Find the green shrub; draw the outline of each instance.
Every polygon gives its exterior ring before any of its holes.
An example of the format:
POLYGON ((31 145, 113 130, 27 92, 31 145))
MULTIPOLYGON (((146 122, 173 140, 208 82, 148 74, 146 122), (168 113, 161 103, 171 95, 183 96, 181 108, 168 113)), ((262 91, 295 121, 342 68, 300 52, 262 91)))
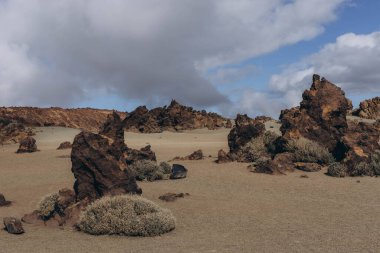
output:
POLYGON ((334 177, 345 177, 347 174, 347 167, 343 164, 336 162, 329 165, 328 168, 327 174, 334 177))
POLYGON ((56 210, 59 196, 58 193, 54 193, 44 197, 41 202, 40 202, 37 210, 42 219, 49 219, 54 212, 56 210))
POLYGON ((148 160, 139 160, 132 164, 130 168, 134 171, 136 175, 136 179, 140 181, 144 180, 153 181, 168 178, 171 172, 171 167, 168 163, 164 162, 163 162, 159 165, 158 166, 156 162, 148 160))
POLYGON ((154 236, 169 232, 175 228, 175 219, 170 210, 164 209, 154 203, 139 196, 123 195, 124 196, 104 197, 94 202, 86 208, 86 209, 81 215, 78 225, 79 229, 87 233, 95 235, 106 235, 115 234, 131 236, 154 236))
POLYGON ((301 138, 297 139, 292 139, 287 143, 285 147, 286 151, 294 153, 294 162, 306 162, 324 164, 330 164, 334 162, 334 159, 331 153, 324 147, 315 142, 305 138, 301 138))

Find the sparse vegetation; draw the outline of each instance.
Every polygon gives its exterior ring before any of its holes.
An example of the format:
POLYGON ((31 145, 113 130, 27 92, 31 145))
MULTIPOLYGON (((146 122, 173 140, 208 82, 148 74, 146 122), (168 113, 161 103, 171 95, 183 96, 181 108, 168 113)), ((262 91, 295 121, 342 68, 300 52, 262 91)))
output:
POLYGON ((56 209, 58 201, 58 197, 59 197, 58 193, 52 193, 52 194, 45 196, 39 204, 39 205, 37 210, 42 219, 49 219, 56 209))
POLYGON ((353 170, 350 171, 350 176, 374 176, 374 171, 371 165, 371 163, 368 163, 364 161, 356 165, 353 170))
POLYGON ((136 172, 136 179, 140 181, 145 180, 152 181, 164 179, 169 178, 171 171, 171 167, 168 163, 164 162, 161 162, 159 166, 157 163, 153 161, 145 160, 140 160, 138 161, 137 161, 131 165, 131 169, 136 172))
POLYGON ((370 164, 373 170, 375 175, 378 176, 380 176, 380 150, 376 150, 371 156, 371 162, 370 164))
POLYGON ((280 137, 279 135, 272 131, 266 131, 263 136, 263 141, 266 148, 268 152, 274 154, 276 150, 276 146, 275 144, 276 140, 280 137))
POLYGON ((288 142, 285 148, 289 152, 294 153, 294 162, 306 162, 322 164, 330 164, 334 162, 334 159, 331 153, 324 147, 315 142, 305 138, 301 138, 297 139, 293 139, 288 142))
POLYGON ((244 146, 240 151, 245 159, 246 160, 254 162, 264 156, 268 156, 268 153, 274 153, 276 148, 274 143, 275 141, 279 136, 273 132, 272 131, 268 131, 263 135, 258 137, 251 140, 251 141, 244 145, 244 146))
POLYGON ((175 219, 170 210, 161 208, 154 203, 139 196, 123 195, 124 196, 104 197, 96 201, 87 207, 87 208, 81 215, 78 226, 84 232, 95 235, 115 234, 131 236, 154 236, 169 232, 175 228, 175 219))
POLYGON ((328 170, 327 174, 334 177, 345 177, 347 174, 347 167, 343 164, 336 162, 334 163, 333 163, 328 166, 328 170))

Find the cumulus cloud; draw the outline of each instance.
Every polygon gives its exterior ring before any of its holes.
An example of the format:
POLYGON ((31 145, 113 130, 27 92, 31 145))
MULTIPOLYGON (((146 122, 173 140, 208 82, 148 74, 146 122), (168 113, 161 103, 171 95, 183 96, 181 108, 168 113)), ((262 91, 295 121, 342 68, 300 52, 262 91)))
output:
POLYGON ((285 97, 288 105, 293 106, 297 104, 301 98, 302 91, 310 86, 312 73, 318 73, 325 77, 329 80, 343 88, 347 94, 353 96, 362 93, 380 94, 380 73, 378 69, 380 65, 380 32, 373 33, 364 35, 349 33, 338 37, 334 43, 327 44, 318 52, 309 56, 297 63, 295 63, 288 67, 281 73, 271 77, 270 86, 272 92, 278 93, 285 97))
POLYGON ((346 0, 329 0, 320 5, 320 0, 204 0, 200 1, 188 0, 111 0, 107 1, 95 0, 72 0, 60 1, 38 0, 0 0, 0 105, 54 105, 69 106, 103 91, 107 94, 116 94, 126 99, 137 99, 144 103, 159 103, 174 98, 194 106, 215 106, 228 103, 230 99, 228 94, 222 94, 214 84, 206 77, 209 70, 231 64, 237 64, 247 59, 273 51, 283 46, 310 39, 321 33, 325 24, 335 18, 335 10, 346 0))

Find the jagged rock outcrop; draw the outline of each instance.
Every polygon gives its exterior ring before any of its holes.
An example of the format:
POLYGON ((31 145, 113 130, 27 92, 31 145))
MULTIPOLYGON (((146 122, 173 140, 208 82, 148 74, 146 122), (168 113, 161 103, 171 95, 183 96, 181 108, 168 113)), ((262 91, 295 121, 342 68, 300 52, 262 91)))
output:
POLYGON ((374 98, 362 101, 360 104, 358 109, 354 110, 352 114, 359 117, 369 119, 380 119, 380 97, 376 97, 374 98))
POLYGON ((208 113, 205 111, 197 111, 190 107, 183 106, 173 99, 169 106, 160 107, 149 110, 145 106, 141 106, 137 108, 132 112, 128 114, 124 121, 125 130, 144 133, 159 133, 165 131, 177 131, 203 128, 214 129, 224 127, 226 119, 215 113, 208 113))
POLYGON ((16 153, 31 153, 36 152, 38 151, 36 141, 33 137, 32 137, 29 136, 24 139, 20 141, 20 144, 18 150, 17 149, 16 153))
POLYGON ((86 132, 82 132, 75 137, 72 149, 71 157, 72 165, 72 171, 76 180, 74 186, 77 199, 81 200, 87 198, 91 200, 107 195, 113 195, 125 193, 141 193, 141 189, 137 185, 133 172, 129 170, 123 153, 127 148, 124 142, 124 134, 123 129, 119 115, 114 112, 109 118, 101 131, 103 135, 86 132))
POLYGON ((313 75, 313 83, 310 89, 305 91, 302 95, 303 99, 299 107, 283 110, 280 117, 282 125, 280 129, 283 135, 283 137, 289 139, 303 137, 315 141, 325 146, 332 152, 334 151, 339 141, 347 131, 348 127, 346 117, 348 111, 352 109, 352 102, 346 98, 344 93, 340 88, 323 78, 321 81, 319 75, 313 75))
MULTIPOLYGON (((0 118, 23 124, 28 127, 55 126, 67 127, 80 129, 93 132, 98 132, 100 128, 106 120, 108 115, 113 112, 110 110, 94 109, 88 108, 66 109, 55 107, 48 108, 26 107, 0 107, 0 118)), ((116 112, 123 117, 127 114, 121 112, 116 112)))

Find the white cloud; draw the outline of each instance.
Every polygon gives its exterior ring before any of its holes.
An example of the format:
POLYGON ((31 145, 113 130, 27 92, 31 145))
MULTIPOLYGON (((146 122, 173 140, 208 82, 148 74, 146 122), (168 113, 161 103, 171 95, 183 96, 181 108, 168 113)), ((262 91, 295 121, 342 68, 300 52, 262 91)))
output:
POLYGON ((282 73, 272 76, 270 84, 271 91, 279 93, 283 95, 288 105, 293 106, 297 104, 301 98, 302 91, 310 86, 312 73, 318 73, 340 86, 348 95, 356 95, 364 92, 380 95, 380 72, 378 69, 380 65, 380 32, 375 32, 370 34, 360 35, 349 33, 338 37, 335 42, 324 46, 320 51, 307 57, 301 61, 286 68, 282 73))
POLYGON ((250 58, 270 52, 286 45, 313 38, 323 31, 323 26, 335 18, 335 11, 346 0, 330 0, 321 4, 319 0, 204 0, 200 1, 188 0, 111 0, 107 1, 93 0, 70 0, 60 1, 38 0, 9 0, 0 2, 0 104, 5 105, 69 105, 98 93, 92 91, 107 90, 108 93, 118 94, 126 99, 140 99, 142 103, 154 103, 173 98, 195 106, 210 106, 228 103, 228 95, 221 94, 213 84, 205 78, 205 74, 211 68, 219 68, 226 64, 237 64, 250 58))

